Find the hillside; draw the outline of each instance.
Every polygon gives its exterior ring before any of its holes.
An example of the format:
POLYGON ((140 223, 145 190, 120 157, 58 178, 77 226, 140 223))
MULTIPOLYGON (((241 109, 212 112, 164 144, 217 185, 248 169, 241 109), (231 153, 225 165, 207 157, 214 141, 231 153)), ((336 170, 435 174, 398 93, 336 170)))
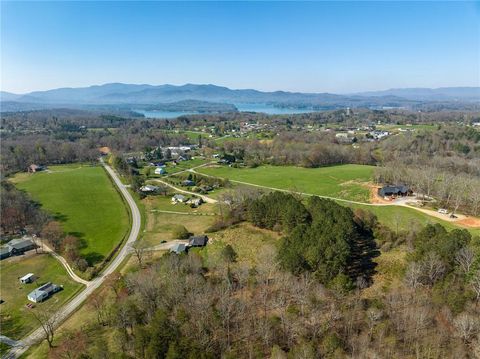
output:
POLYGON ((349 107, 365 107, 370 108, 393 107, 404 107, 415 108, 427 104, 445 105, 451 107, 453 102, 457 107, 463 103, 477 103, 480 98, 478 95, 480 88, 409 89, 403 89, 360 93, 349 95, 343 95, 327 93, 306 93, 281 91, 265 92, 252 89, 234 89, 210 84, 160 85, 111 83, 79 88, 61 88, 44 91, 37 91, 20 95, 2 92, 1 99, 4 106, 8 100, 8 108, 21 108, 23 104, 41 104, 46 106, 61 105, 65 107, 76 105, 150 105, 183 101, 201 101, 232 104, 239 103, 263 103, 301 108, 308 108, 319 110, 349 107))

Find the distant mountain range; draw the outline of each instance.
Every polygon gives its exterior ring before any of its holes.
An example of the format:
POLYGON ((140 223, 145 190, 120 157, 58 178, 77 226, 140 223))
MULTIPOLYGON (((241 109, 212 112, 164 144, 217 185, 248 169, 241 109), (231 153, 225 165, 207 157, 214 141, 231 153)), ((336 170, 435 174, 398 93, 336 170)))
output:
POLYGON ((110 106, 117 106, 123 108, 132 107, 153 106, 166 107, 160 104, 169 104, 168 108, 175 108, 175 103, 181 103, 180 107, 185 106, 185 101, 202 101, 204 107, 209 107, 204 103, 214 103, 218 109, 218 104, 263 103, 282 107, 321 109, 330 109, 347 107, 366 107, 370 108, 389 107, 401 107, 412 108, 417 107, 423 103, 453 103, 480 104, 480 87, 453 87, 433 89, 421 88, 392 89, 383 91, 366 92, 344 95, 325 93, 305 93, 280 91, 270 92, 265 92, 252 89, 243 89, 237 90, 209 84, 205 85, 188 84, 180 86, 168 85, 160 85, 112 83, 79 88, 61 88, 44 91, 37 91, 24 94, 16 94, 0 91, 0 99, 2 103, 2 111, 13 111, 30 108, 35 109, 59 107, 110 106))
POLYGON ((434 89, 428 88, 410 88, 392 89, 381 91, 375 91, 358 93, 359 96, 391 96, 420 101, 443 101, 447 100, 458 101, 480 101, 480 87, 446 87, 444 88, 438 88, 434 89))

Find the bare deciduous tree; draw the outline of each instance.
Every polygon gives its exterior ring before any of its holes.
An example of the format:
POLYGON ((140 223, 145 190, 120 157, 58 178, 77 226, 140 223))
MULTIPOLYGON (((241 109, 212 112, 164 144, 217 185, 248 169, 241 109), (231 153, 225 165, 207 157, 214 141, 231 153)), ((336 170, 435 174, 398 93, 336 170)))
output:
POLYGON ((453 323, 457 331, 457 335, 465 342, 468 342, 478 333, 480 326, 479 318, 470 314, 466 313, 462 313, 454 319, 453 323))
POLYGON ((135 242, 131 247, 135 256, 137 259, 140 268, 143 268, 144 261, 148 256, 149 252, 146 247, 144 243, 140 242, 135 242))
POLYGON ((439 280, 443 278, 446 270, 445 265, 439 256, 435 253, 429 253, 426 257, 421 263, 422 269, 424 273, 425 280, 427 285, 432 285, 439 280))
POLYGON ((470 280, 470 285, 476 294, 476 297, 477 303, 480 299, 480 270, 477 270, 473 275, 471 279, 470 280))
POLYGON ((470 248, 466 247, 460 249, 457 253, 455 257, 455 261, 464 274, 465 274, 469 273, 472 265, 473 265, 475 257, 473 252, 470 248))
POLYGON ((407 269, 405 276, 405 280, 408 286, 415 288, 419 287, 422 283, 421 282, 423 271, 422 267, 419 263, 415 262, 411 262, 413 263, 410 263, 407 269))
POLYGON ((56 328, 59 321, 59 316, 58 312, 42 311, 40 309, 36 310, 32 310, 31 313, 35 319, 40 325, 44 333, 44 337, 48 344, 49 348, 53 348, 53 342, 56 328))

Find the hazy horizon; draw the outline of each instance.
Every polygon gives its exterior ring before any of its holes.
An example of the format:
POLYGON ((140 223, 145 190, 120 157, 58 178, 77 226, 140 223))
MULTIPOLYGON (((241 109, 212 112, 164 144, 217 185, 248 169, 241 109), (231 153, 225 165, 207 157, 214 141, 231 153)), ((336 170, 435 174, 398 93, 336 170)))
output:
POLYGON ((343 94, 401 88, 476 87, 480 84, 479 2, 247 2, 204 3, 124 2, 1 2, 1 90, 18 94, 64 87, 81 87, 112 82, 181 85, 186 83, 211 84, 237 89, 249 88, 264 91, 281 91, 343 94))
POLYGON ((0 91, 10 93, 17 95, 25 95, 30 93, 61 89, 72 89, 81 88, 98 87, 112 84, 135 85, 163 86, 166 85, 176 86, 195 85, 210 85, 222 87, 226 87, 232 90, 256 90, 264 92, 273 92, 280 91, 306 93, 326 93, 342 95, 350 95, 358 93, 371 92, 379 92, 392 90, 415 89, 430 89, 435 90, 445 88, 479 88, 480 84, 476 86, 464 86, 460 85, 456 86, 424 87, 420 86, 416 87, 405 87, 399 88, 393 87, 361 91, 349 92, 329 92, 325 91, 319 92, 295 91, 289 91, 282 89, 270 90, 266 90, 250 87, 238 88, 212 83, 191 83, 191 82, 175 84, 169 83, 160 83, 156 84, 150 83, 127 83, 115 81, 113 82, 101 83, 82 86, 65 86, 27 91, 28 92, 13 92, 0 88, 0 91))

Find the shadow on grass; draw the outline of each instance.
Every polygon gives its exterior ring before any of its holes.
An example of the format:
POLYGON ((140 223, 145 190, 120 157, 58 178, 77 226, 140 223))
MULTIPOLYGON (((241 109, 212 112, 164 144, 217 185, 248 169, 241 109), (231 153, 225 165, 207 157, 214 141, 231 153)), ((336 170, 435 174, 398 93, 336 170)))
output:
POLYGON ((2 335, 15 339, 18 339, 19 333, 24 333, 24 326, 22 323, 22 316, 11 314, 5 313, 0 314, 0 325, 2 329, 2 335))
POLYGON ((53 219, 59 222, 66 222, 68 220, 68 216, 59 212, 55 212, 53 216, 53 219))
POLYGON ((84 255, 84 257, 85 259, 89 265, 89 266, 93 266, 96 264, 101 262, 105 257, 105 256, 97 252, 91 252, 84 255))

